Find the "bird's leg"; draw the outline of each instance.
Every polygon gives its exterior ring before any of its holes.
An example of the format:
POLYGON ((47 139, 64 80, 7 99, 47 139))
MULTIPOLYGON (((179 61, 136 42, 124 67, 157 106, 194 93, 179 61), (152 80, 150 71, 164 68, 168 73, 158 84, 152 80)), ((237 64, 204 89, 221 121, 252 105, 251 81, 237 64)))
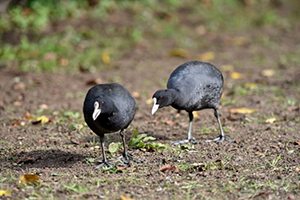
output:
POLYGON ((175 141, 171 142, 174 144, 172 145, 184 144, 190 142, 193 144, 197 143, 196 142, 196 141, 194 137, 192 137, 191 131, 192 133, 192 128, 193 116, 193 112, 189 112, 189 126, 188 135, 188 139, 186 140, 175 141))
POLYGON ((100 141, 102 149, 103 160, 102 163, 101 163, 95 167, 95 169, 99 169, 104 167, 104 165, 105 165, 110 168, 115 166, 113 166, 113 165, 109 163, 106 157, 106 155, 104 147, 104 135, 100 135, 100 141))
POLYGON ((235 141, 230 138, 226 136, 225 136, 221 123, 219 115, 219 110, 217 109, 215 109, 214 114, 217 119, 219 126, 220 132, 221 132, 220 136, 214 139, 210 140, 204 140, 207 142, 216 142, 218 144, 224 141, 225 140, 226 140, 232 143, 235 143, 235 141))
POLYGON ((123 128, 120 132, 120 135, 122 139, 123 143, 123 150, 124 148, 123 155, 123 159, 122 159, 124 164, 130 166, 130 160, 131 160, 137 163, 139 163, 143 162, 133 157, 131 154, 127 153, 126 146, 125 138, 125 134, 124 134, 125 132, 123 128))

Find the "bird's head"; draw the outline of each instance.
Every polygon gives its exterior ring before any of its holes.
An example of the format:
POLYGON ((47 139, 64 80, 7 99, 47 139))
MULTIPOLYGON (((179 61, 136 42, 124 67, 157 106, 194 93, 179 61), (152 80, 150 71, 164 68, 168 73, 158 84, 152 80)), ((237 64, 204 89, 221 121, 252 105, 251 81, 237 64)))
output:
POLYGON ((115 106, 113 102, 110 98, 106 97, 100 97, 96 99, 94 103, 94 108, 93 112, 92 117, 94 121, 98 118, 101 113, 104 114, 109 114, 109 115, 113 113, 115 109, 115 106))
POLYGON ((168 90, 157 90, 159 91, 155 92, 152 98, 153 100, 152 115, 160 108, 170 105, 172 101, 172 97, 169 95, 171 95, 169 91, 168 93, 168 90))

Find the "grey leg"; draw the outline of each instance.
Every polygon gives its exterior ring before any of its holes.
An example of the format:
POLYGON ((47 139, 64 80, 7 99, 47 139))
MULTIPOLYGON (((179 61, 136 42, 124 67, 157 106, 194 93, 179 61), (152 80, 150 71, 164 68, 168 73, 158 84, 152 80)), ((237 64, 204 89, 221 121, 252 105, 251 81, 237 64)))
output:
POLYGON ((123 150, 124 148, 123 155, 123 159, 122 159, 124 164, 127 165, 131 166, 130 165, 130 160, 131 160, 137 163, 139 163, 143 162, 135 158, 131 155, 127 153, 126 147, 125 136, 125 132, 123 128, 120 132, 120 135, 122 139, 123 143, 123 150))
POLYGON ((218 144, 224 141, 225 140, 226 140, 232 143, 235 143, 235 141, 226 136, 225 136, 221 123, 219 115, 219 110, 217 109, 215 109, 214 114, 217 119, 219 126, 220 132, 221 132, 220 136, 214 139, 210 140, 204 140, 207 142, 216 142, 218 144))
POLYGON ((95 167, 95 169, 99 169, 104 167, 105 164, 107 167, 114 167, 113 165, 109 163, 106 157, 106 155, 104 147, 104 135, 101 135, 100 137, 100 141, 102 149, 103 160, 102 163, 101 163, 95 167))
POLYGON ((196 141, 194 137, 192 137, 192 132, 191 134, 192 130, 193 114, 192 112, 189 112, 189 126, 188 135, 188 139, 186 140, 174 141, 173 142, 172 141, 173 145, 184 144, 190 142, 194 144, 196 143, 196 141))

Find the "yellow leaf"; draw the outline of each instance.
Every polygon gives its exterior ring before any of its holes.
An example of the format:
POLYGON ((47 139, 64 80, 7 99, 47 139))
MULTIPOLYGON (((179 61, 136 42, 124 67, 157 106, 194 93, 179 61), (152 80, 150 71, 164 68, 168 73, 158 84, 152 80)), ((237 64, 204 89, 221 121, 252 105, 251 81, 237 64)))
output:
POLYGON ((232 72, 234 69, 233 65, 227 64, 229 65, 223 65, 221 66, 223 70, 224 71, 228 72, 232 72))
POLYGON ((194 118, 198 117, 200 115, 199 112, 195 111, 193 111, 193 114, 194 118))
POLYGON ((37 121, 41 121, 41 123, 48 123, 49 122, 49 118, 48 117, 43 115, 43 116, 38 117, 37 120, 37 121))
POLYGON ((269 77, 273 76, 275 73, 275 71, 271 69, 267 69, 265 70, 264 70, 261 72, 262 76, 269 77))
POLYGON ((200 54, 199 57, 200 61, 209 61, 214 59, 215 57, 215 53, 213 52, 205 52, 207 53, 200 54))
POLYGON ((180 48, 176 48, 169 51, 169 56, 175 57, 179 57, 186 58, 189 56, 189 52, 187 50, 180 48))
POLYGON ((12 194, 11 190, 0 190, 0 197, 3 196, 11 196, 11 192, 12 194))
POLYGON ((230 113, 237 114, 249 114, 253 113, 257 111, 257 109, 252 109, 244 108, 245 107, 242 108, 230 109, 230 113))
POLYGON ((148 99, 146 100, 146 104, 153 104, 153 101, 151 97, 150 99, 148 99))
POLYGON ((40 180, 38 175, 34 174, 26 174, 24 175, 23 175, 19 181, 19 184, 35 184, 40 183, 40 180))
POLYGON ((110 56, 107 52, 103 52, 105 53, 102 53, 101 57, 102 61, 105 65, 110 65, 111 61, 110 56))
POLYGON ((129 197, 127 197, 123 195, 121 195, 120 198, 122 200, 135 200, 129 197))
POLYGON ((242 78, 243 74, 236 72, 232 72, 231 74, 231 78, 234 79, 238 79, 242 78))
POLYGON ((276 120, 276 118, 268 118, 267 120, 266 118, 266 123, 273 124, 276 120))
POLYGON ((258 88, 258 84, 254 83, 247 83, 243 85, 245 86, 244 87, 248 89, 254 89, 258 88))

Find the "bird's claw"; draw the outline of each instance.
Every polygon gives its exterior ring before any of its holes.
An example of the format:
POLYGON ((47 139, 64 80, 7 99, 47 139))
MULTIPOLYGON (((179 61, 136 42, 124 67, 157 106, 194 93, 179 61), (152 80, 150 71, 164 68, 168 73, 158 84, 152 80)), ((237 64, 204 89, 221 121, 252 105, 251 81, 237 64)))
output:
POLYGON ((203 141, 206 142, 216 142, 218 144, 224 141, 225 140, 231 143, 237 143, 235 141, 230 138, 229 137, 220 135, 220 136, 214 139, 206 140, 203 141))
POLYGON ((115 166, 107 161, 104 161, 102 162, 94 168, 95 170, 104 168, 106 166, 108 168, 112 168, 115 166))
POLYGON ((190 139, 175 141, 173 141, 172 144, 175 145, 180 145, 185 144, 191 142, 189 143, 196 144, 197 143, 195 138, 193 137, 190 139))

